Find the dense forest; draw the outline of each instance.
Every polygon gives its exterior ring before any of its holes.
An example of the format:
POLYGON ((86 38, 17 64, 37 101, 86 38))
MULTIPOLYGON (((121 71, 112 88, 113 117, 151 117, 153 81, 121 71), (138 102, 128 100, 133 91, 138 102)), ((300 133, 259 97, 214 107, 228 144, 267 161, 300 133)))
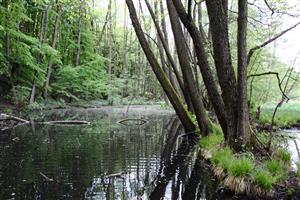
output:
MULTIPOLYGON (((1 81, 1 97, 9 100, 20 106, 36 103, 42 104, 47 101, 68 102, 83 100, 108 100, 110 104, 120 104, 128 102, 135 98, 143 102, 150 100, 158 101, 166 98, 156 81, 134 33, 125 3, 111 0, 106 2, 89 0, 73 1, 19 1, 1 0, 1 7, 0 35, 2 51, 0 55, 1 63, 0 77, 1 81)), ((158 1, 149 6, 155 16, 156 24, 152 20, 146 5, 141 1, 135 1, 145 34, 171 81, 176 82, 176 77, 181 76, 181 71, 172 68, 177 62, 175 45, 170 34, 171 29, 166 5, 158 1), (165 55, 164 48, 166 44, 169 52, 165 55), (165 42, 161 42, 160 38, 161 33, 165 39, 165 42), (156 25, 160 27, 160 33, 155 30, 156 25)), ((275 37, 283 31, 281 19, 289 10, 294 17, 298 16, 290 11, 287 3, 280 3, 272 2, 274 9, 270 10, 263 4, 253 4, 249 10, 248 45, 249 49, 261 44, 271 38, 275 37)), ((282 80, 287 71, 292 68, 293 63, 282 63, 270 45, 266 48, 260 49, 255 52, 248 68, 248 74, 255 74, 272 71, 278 73, 282 80)), ((250 78, 249 85, 250 101, 254 104, 260 105, 268 101, 277 100, 280 95, 280 91, 276 85, 276 76, 250 78)), ((212 54, 208 19, 203 3, 196 3, 191 9, 191 14, 197 23, 203 27, 202 32, 205 37, 210 61, 212 54)), ((198 82, 200 92, 205 96, 205 90, 202 85, 200 73, 195 64, 195 54, 188 31, 183 30, 188 49, 188 55, 198 82)), ((236 41, 237 21, 237 4, 233 2, 229 13, 230 42, 235 45, 236 41)), ((299 96, 297 89, 293 89, 291 96, 299 96)), ((233 54, 232 62, 237 63, 237 55, 233 54)), ((298 77, 295 71, 292 76, 298 77)), ((231 51, 236 52, 237 48, 231 51)), ((180 83, 176 83, 180 87, 180 83)))
MULTIPOLYGON (((235 1, 221 0, 128 0, 124 1, 108 0, 0 0, 0 105, 9 105, 13 108, 27 112, 39 110, 48 110, 70 106, 85 107, 128 105, 125 116, 129 110, 129 105, 143 105, 158 104, 164 109, 173 109, 182 125, 175 132, 181 131, 184 136, 198 136, 203 160, 209 160, 214 168, 214 173, 231 190, 238 193, 246 193, 253 189, 241 185, 248 183, 267 190, 291 177, 286 171, 290 170, 291 155, 276 139, 274 132, 284 128, 300 128, 300 83, 299 52, 294 52, 294 47, 288 46, 291 32, 299 33, 299 2, 284 0, 241 0, 235 1)), ((3 114, 3 120, 12 119, 27 123, 33 122, 3 114)), ((137 122, 148 123, 145 119, 128 118, 137 122)), ((300 163, 297 162, 298 170, 294 176, 300 176, 300 163)), ((254 194, 267 196, 271 193, 256 192, 254 194)), ((14 111, 3 109, 3 113, 10 114, 14 111)), ((78 142, 78 149, 81 145, 80 139, 71 137, 78 142)), ((91 123, 84 121, 72 121, 76 123, 91 123)), ((287 185, 296 190, 296 185, 287 185)), ((299 154, 298 143, 294 143, 299 154)), ((59 123, 73 123, 69 122, 59 121, 59 123)), ((110 136, 111 141, 115 136, 110 136)))

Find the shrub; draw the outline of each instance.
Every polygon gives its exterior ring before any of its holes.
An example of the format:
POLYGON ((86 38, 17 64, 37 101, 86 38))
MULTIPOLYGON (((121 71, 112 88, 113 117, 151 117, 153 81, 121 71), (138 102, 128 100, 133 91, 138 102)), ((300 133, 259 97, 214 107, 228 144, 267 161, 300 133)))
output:
POLYGON ((264 170, 260 170, 254 174, 254 180, 256 184, 263 188, 268 190, 272 188, 273 185, 276 181, 276 177, 272 176, 268 171, 264 170))
POLYGON ((221 149, 214 152, 213 152, 212 156, 211 161, 214 165, 218 165, 224 169, 224 170, 228 170, 229 167, 231 163, 234 159, 232 150, 231 149, 227 147, 228 148, 221 149))
POLYGON ((253 169, 253 161, 248 158, 247 158, 243 156, 243 157, 238 158, 234 159, 232 163, 229 166, 228 172, 232 175, 237 177, 244 176, 251 173, 253 169))

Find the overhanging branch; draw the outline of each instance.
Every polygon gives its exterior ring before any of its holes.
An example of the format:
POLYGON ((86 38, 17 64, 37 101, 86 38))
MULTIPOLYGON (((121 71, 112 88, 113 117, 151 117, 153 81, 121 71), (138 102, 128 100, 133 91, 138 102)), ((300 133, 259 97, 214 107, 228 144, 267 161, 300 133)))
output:
POLYGON ((275 72, 273 72, 269 71, 271 72, 267 72, 256 74, 248 75, 247 78, 248 79, 251 77, 255 77, 267 75, 275 75, 277 79, 279 88, 283 96, 284 97, 288 100, 290 99, 285 93, 281 86, 281 81, 279 75, 279 73, 275 72))
POLYGON ((300 24, 300 22, 296 23, 296 24, 281 32, 277 35, 272 38, 271 38, 265 42, 260 45, 254 46, 256 47, 251 48, 248 54, 247 61, 247 65, 249 65, 251 58, 255 51, 264 47, 274 41, 282 36, 286 33, 295 28, 300 24))

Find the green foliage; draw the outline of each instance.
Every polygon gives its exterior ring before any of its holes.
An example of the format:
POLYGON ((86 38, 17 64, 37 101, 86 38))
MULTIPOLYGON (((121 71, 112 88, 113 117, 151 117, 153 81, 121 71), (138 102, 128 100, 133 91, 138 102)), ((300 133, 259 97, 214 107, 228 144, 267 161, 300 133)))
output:
POLYGON ((72 66, 65 66, 58 69, 56 74, 57 80, 53 85, 53 93, 57 96, 62 98, 66 97, 70 98, 74 100, 84 99, 86 100, 94 98, 102 98, 107 95, 107 77, 105 76, 104 65, 104 59, 98 56, 98 59, 92 62, 82 65, 76 67, 72 66))
POLYGON ((272 188, 276 181, 276 178, 267 171, 265 170, 260 170, 255 173, 254 174, 254 180, 256 184, 265 189, 268 190, 272 188))
POLYGON ((228 147, 222 149, 213 151, 213 152, 212 156, 211 161, 213 165, 217 165, 221 166, 224 170, 228 170, 231 164, 234 159, 232 150, 228 147))
POLYGON ((251 173, 254 167, 254 165, 252 160, 243 156, 242 157, 233 159, 230 165, 229 166, 228 170, 229 174, 233 175, 234 176, 239 177, 244 176, 251 173))

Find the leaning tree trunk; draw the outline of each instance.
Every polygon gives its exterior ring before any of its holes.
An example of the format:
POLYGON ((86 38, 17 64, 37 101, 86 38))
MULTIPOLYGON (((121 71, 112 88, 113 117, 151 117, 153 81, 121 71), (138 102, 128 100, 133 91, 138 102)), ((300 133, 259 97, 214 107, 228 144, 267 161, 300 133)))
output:
POLYGON ((167 1, 167 5, 170 17, 171 22, 171 26, 173 31, 177 53, 184 80, 187 85, 188 89, 188 93, 191 94, 190 96, 197 120, 200 130, 203 134, 207 135, 210 131, 211 125, 207 115, 204 108, 202 99, 200 94, 197 88, 197 84, 195 80, 192 68, 190 62, 190 58, 188 54, 188 50, 181 25, 175 7, 171 1, 167 1))
POLYGON ((186 132, 195 131, 196 127, 196 126, 193 122, 191 117, 185 107, 180 98, 161 67, 155 57, 146 39, 143 31, 139 22, 134 5, 133 1, 131 0, 126 0, 126 3, 128 7, 130 15, 131 20, 137 36, 140 44, 149 62, 152 69, 161 85, 169 99, 176 112, 184 127, 186 132))
POLYGON ((180 0, 172 0, 180 19, 190 34, 193 41, 198 62, 198 66, 200 67, 200 71, 205 85, 208 93, 209 99, 212 104, 220 124, 224 133, 224 137, 227 138, 227 118, 225 110, 224 102, 219 93, 218 88, 214 79, 213 73, 209 65, 208 57, 205 51, 204 40, 201 35, 201 34, 196 25, 193 21, 191 17, 189 17, 184 8, 180 0))

